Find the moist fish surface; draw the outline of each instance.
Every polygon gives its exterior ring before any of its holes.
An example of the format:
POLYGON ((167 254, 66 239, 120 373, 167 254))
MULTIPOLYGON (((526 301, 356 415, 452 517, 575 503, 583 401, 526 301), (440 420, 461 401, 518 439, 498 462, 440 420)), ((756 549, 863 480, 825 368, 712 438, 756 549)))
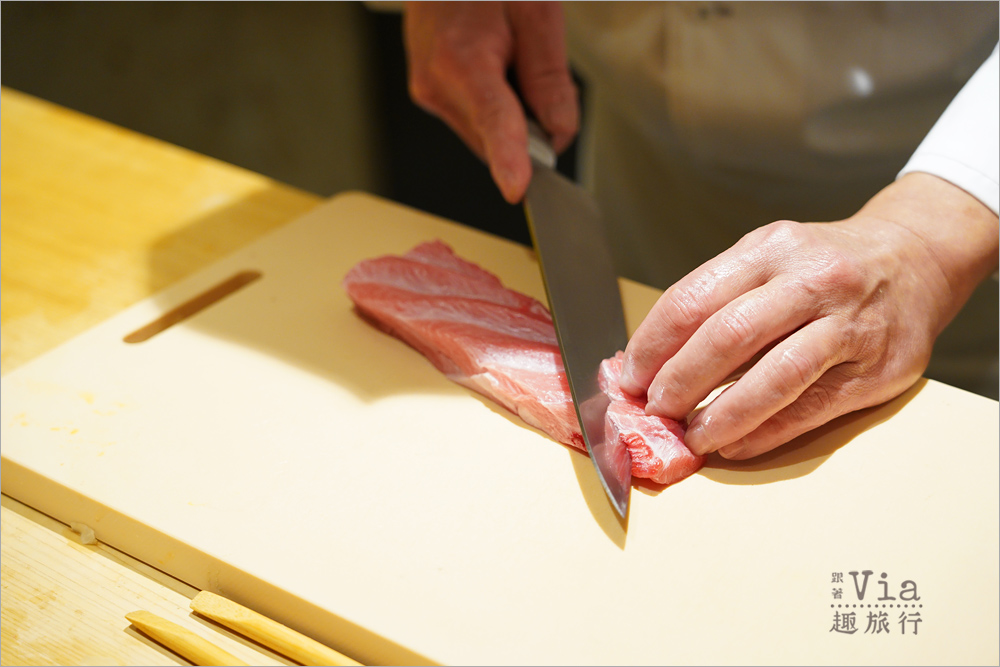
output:
MULTIPOLYGON (((365 260, 350 269, 342 284, 359 313, 369 322, 415 348, 448 378, 493 400, 558 441, 585 451, 551 316, 545 306, 535 299, 504 287, 499 278, 473 263, 459 257, 444 242, 434 241, 421 244, 401 256, 388 255, 365 260)), ((676 421, 644 414, 645 400, 625 395, 619 388, 622 355, 621 351, 601 364, 599 384, 611 401, 606 418, 606 436, 621 440, 627 447, 632 460, 632 476, 670 485, 698 471, 705 459, 691 453, 683 443, 684 425, 676 421)))

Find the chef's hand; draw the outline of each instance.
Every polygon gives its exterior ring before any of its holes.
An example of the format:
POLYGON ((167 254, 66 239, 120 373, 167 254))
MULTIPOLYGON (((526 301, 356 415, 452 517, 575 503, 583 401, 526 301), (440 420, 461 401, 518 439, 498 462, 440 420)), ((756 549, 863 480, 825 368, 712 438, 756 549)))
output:
POLYGON ((527 150, 527 124, 524 110, 506 78, 507 69, 513 66, 523 97, 550 138, 557 153, 569 146, 578 129, 579 115, 577 91, 568 70, 562 9, 558 2, 408 2, 404 16, 404 36, 407 53, 410 96, 420 107, 444 120, 480 158, 488 164, 493 178, 507 201, 514 204, 522 199, 531 177, 531 165, 527 150))
POLYGON ((740 366, 764 352, 744 374, 691 419, 685 440, 697 455, 717 451, 726 458, 746 459, 768 451, 840 415, 890 400, 909 388, 925 371, 935 338, 962 307, 977 284, 998 267, 998 217, 989 208, 956 186, 928 174, 910 173, 883 190, 851 218, 836 223, 804 224, 786 221, 772 223, 745 236, 734 247, 692 272, 665 292, 632 337, 626 349, 621 385, 628 394, 649 396, 647 413, 682 419, 740 366))

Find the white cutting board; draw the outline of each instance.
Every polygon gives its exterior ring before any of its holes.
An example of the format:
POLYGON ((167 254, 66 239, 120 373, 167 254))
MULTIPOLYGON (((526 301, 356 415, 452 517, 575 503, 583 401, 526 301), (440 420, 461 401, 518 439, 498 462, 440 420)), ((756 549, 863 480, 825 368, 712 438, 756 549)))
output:
MULTIPOLYGON (((442 376, 418 353, 358 319, 338 283, 355 262, 440 238, 520 291, 545 299, 533 254, 521 246, 366 195, 347 193, 156 297, 137 305, 2 379, 2 491, 64 521, 89 524, 103 540, 199 587, 231 597, 367 662, 482 664, 819 664, 995 664, 998 660, 998 411, 996 402, 924 380, 887 406, 843 418, 775 454, 741 465, 714 459, 700 474, 666 489, 636 486, 626 532, 615 518, 586 459, 442 376), (143 343, 125 344, 123 337, 243 269, 260 271, 263 277, 143 343), (859 601, 849 571, 872 570, 864 599, 859 601), (835 613, 855 613, 855 634, 834 631, 835 613), (915 583, 920 601, 899 598, 904 579, 915 583), (868 626, 868 614, 886 614, 882 632, 868 626)), ((628 323, 633 330, 658 295, 652 289, 623 281, 628 323)))

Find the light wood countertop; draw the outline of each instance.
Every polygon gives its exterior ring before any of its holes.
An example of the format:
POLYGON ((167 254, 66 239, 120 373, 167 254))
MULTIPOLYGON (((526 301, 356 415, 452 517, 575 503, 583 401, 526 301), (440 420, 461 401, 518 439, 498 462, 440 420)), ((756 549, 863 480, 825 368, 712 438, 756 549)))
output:
MULTIPOLYGON (((0 371, 5 373, 313 208, 320 198, 239 168, 99 121, 4 87, 2 91, 2 207, 2 315, 0 371)), ((2 631, 0 662, 4 665, 132 664, 173 665, 188 663, 131 628, 124 614, 144 608, 185 626, 251 664, 290 664, 282 658, 190 613, 188 602, 199 591, 104 544, 84 545, 70 528, 4 495, 0 516, 2 535, 2 631)))

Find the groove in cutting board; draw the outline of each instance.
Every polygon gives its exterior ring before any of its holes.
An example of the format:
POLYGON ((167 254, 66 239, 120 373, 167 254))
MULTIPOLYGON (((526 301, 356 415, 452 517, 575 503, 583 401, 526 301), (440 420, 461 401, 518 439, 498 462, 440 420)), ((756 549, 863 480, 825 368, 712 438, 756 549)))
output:
POLYGON ((196 296, 153 321, 127 335, 123 338, 124 342, 132 344, 144 342, 165 330, 185 320, 262 277, 262 273, 255 270, 246 270, 238 273, 221 283, 196 296))

